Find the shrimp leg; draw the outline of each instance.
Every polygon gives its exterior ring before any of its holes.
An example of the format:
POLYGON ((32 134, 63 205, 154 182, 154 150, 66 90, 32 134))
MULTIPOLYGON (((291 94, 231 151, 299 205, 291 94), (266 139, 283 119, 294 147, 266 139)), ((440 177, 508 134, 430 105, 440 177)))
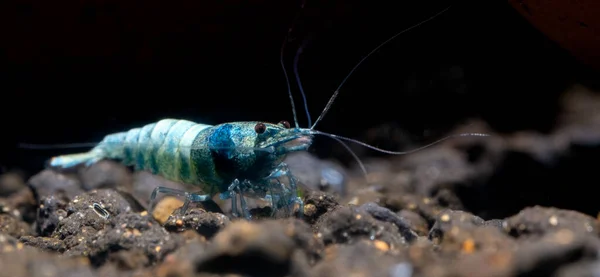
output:
POLYGON ((243 194, 241 190, 238 185, 238 192, 240 196, 240 203, 242 211, 243 214, 246 219, 250 220, 251 218, 250 212, 243 194))
MULTIPOLYGON (((231 212, 232 216, 237 217, 239 217, 237 201, 237 196, 239 189, 240 181, 237 179, 235 179, 228 188, 225 192, 219 194, 221 200, 231 199, 231 212)), ((240 194, 240 198, 244 196, 240 194)), ((244 208, 243 206, 242 209, 244 208)))
POLYGON ((273 178, 274 182, 268 182, 269 192, 270 193, 263 198, 267 201, 270 201, 272 209, 271 216, 272 217, 277 213, 278 209, 278 202, 277 204, 278 199, 275 199, 274 194, 275 196, 275 192, 274 188, 277 186, 282 187, 284 186, 281 183, 278 179, 274 179, 273 178))
POLYGON ((253 184, 249 181, 245 179, 242 183, 236 178, 229 187, 227 191, 220 194, 220 199, 224 200, 227 199, 231 199, 231 212, 234 217, 239 217, 237 202, 238 195, 240 198, 240 206, 244 217, 249 220, 251 219, 251 215, 244 195, 245 188, 251 188, 253 184))
POLYGON ((290 187, 290 190, 291 200, 286 197, 284 205, 286 206, 295 203, 299 204, 299 217, 302 217, 304 209, 304 203, 301 198, 297 196, 297 185, 296 180, 292 174, 287 164, 282 162, 277 167, 267 178, 270 179, 277 179, 284 176, 288 178, 290 187))

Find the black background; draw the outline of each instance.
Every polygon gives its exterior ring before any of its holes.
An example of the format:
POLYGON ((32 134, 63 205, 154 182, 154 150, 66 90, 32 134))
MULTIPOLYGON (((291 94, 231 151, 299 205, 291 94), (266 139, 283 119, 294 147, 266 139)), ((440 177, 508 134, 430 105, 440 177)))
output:
MULTIPOLYGON (((470 117, 481 117, 500 133, 532 128, 546 133, 554 126, 558 94, 574 81, 593 86, 592 73, 532 27, 504 1, 308 1, 301 11, 301 1, 121 1, 111 0, 54 2, 25 0, 4 0, 0 5, 1 40, 0 51, 1 110, 3 147, 0 162, 3 170, 18 168, 34 174, 50 156, 75 150, 34 150, 16 148, 19 142, 47 144, 98 141, 106 134, 140 126, 166 117, 187 119, 202 123, 215 124, 231 121, 260 120, 268 121, 293 120, 284 77, 279 61, 280 46, 296 13, 301 12, 286 47, 285 60, 289 73, 296 48, 306 42, 299 66, 313 121, 339 83, 356 63, 382 41, 452 5, 450 9, 432 21, 400 36, 369 58, 346 83, 331 111, 317 129, 351 137, 359 136, 368 128, 391 122, 426 142, 444 136, 454 125, 470 117)), ((301 98, 293 85, 301 126, 306 125, 301 98)), ((321 156, 329 156, 328 141, 314 146, 321 156)))

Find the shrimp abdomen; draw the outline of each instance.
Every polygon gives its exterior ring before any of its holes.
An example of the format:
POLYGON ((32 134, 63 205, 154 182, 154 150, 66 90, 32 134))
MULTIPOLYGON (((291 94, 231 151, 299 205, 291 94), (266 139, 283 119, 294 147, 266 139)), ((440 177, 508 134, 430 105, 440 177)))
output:
POLYGON ((88 166, 104 158, 120 160, 123 164, 134 167, 139 170, 146 170, 164 177, 173 181, 195 184, 200 180, 190 159, 193 143, 200 135, 204 131, 213 126, 202 124, 198 124, 187 120, 169 119, 164 119, 157 122, 123 132, 107 135, 98 145, 88 152, 55 157, 51 160, 50 165, 56 167, 68 168, 81 164, 88 166))

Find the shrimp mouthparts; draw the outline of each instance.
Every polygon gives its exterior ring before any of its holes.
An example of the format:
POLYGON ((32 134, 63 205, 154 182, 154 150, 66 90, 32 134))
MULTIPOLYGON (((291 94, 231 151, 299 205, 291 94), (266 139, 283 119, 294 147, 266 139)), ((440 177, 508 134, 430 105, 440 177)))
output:
POLYGON ((312 137, 310 136, 302 136, 295 139, 289 141, 284 144, 285 147, 288 148, 296 147, 301 146, 310 146, 312 143, 312 137))

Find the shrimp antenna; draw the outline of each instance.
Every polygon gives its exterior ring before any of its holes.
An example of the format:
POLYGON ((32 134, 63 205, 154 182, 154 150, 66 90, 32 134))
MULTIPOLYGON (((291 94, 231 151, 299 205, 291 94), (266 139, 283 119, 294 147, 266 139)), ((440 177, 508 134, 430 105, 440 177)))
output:
POLYGON ((298 68, 298 63, 300 54, 302 54, 304 48, 308 42, 308 40, 304 40, 303 44, 298 48, 293 64, 293 68, 297 84, 299 88, 299 90, 303 98, 303 100, 306 116, 307 116, 308 126, 312 126, 312 122, 307 102, 306 95, 303 89, 301 80, 299 75, 298 68))
POLYGON ((57 144, 38 144, 24 143, 20 143, 18 144, 18 148, 30 149, 55 149, 76 148, 85 148, 98 146, 99 142, 88 142, 86 143, 79 143, 57 144))
POLYGON ((440 15, 444 13, 452 7, 448 5, 448 7, 432 16, 420 22, 397 33, 376 47, 359 61, 351 70, 342 81, 337 88, 324 109, 312 126, 311 125, 310 129, 314 129, 319 122, 324 116, 330 108, 333 103, 333 101, 337 96, 341 88, 358 67, 369 57, 383 46, 397 37, 402 34, 422 25, 423 24, 428 22, 434 19, 440 15))
MULTIPOLYGON (((291 90, 291 87, 288 76, 283 59, 284 48, 287 40, 287 34, 282 45, 281 50, 280 57, 280 61, 284 74, 288 90, 288 94, 290 99, 293 115, 295 126, 297 128, 299 128, 299 126, 296 113, 295 105, 293 97, 291 90)), ((289 30, 288 33, 289 35, 289 30)))
POLYGON ((333 136, 326 136, 333 139, 340 143, 353 157, 357 162, 363 174, 368 181, 368 174, 366 169, 364 165, 360 159, 352 149, 341 139, 337 137, 333 136))
POLYGON ((310 130, 314 134, 321 135, 335 140, 341 144, 353 157, 357 162, 368 183, 368 174, 366 169, 364 165, 360 159, 356 154, 344 141, 352 142, 376 151, 388 154, 399 155, 403 155, 413 153, 435 145, 441 142, 451 138, 458 137, 467 137, 471 136, 484 137, 490 136, 491 135, 480 133, 465 133, 450 135, 426 145, 418 148, 406 151, 393 151, 382 149, 354 139, 319 131, 315 130, 310 130))
POLYGON ((280 51, 280 62, 285 78, 292 109, 295 127, 299 129, 299 125, 296 112, 295 104, 291 90, 291 87, 284 61, 284 50, 292 30, 295 22, 296 22, 300 15, 301 10, 303 9, 306 2, 306 0, 303 0, 302 2, 300 11, 297 12, 295 17, 283 41, 280 51))
POLYGON ((419 147, 411 150, 405 151, 393 151, 382 149, 354 139, 337 135, 332 134, 320 131, 312 130, 312 133, 328 137, 346 141, 355 143, 373 150, 383 153, 395 155, 404 155, 416 152, 430 147, 440 143, 451 138, 462 137, 488 137, 492 135, 480 133, 465 133, 450 135, 437 140, 424 146, 419 147))

